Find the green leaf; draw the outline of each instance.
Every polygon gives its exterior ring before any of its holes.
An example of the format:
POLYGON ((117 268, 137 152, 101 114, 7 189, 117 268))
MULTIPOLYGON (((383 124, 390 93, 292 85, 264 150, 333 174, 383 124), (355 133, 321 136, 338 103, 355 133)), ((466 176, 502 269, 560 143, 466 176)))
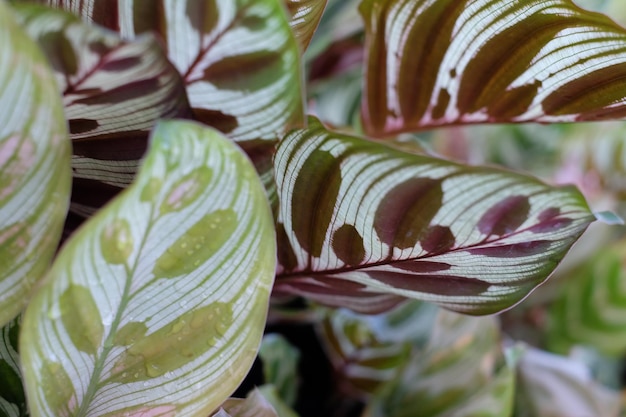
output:
POLYGON ((620 407, 620 393, 601 386, 593 380, 589 371, 583 364, 573 359, 548 353, 540 350, 529 348, 524 352, 517 369, 518 373, 516 395, 516 417, 532 417, 541 416, 562 417, 583 416, 612 417, 618 415, 620 407))
POLYGON ((155 31, 162 39, 169 58, 183 77, 194 114, 197 119, 218 129, 236 141, 274 140, 291 128, 303 123, 303 103, 299 49, 284 9, 283 0, 165 0, 156 8, 152 3, 139 0, 128 0, 122 5, 115 1, 77 0, 38 0, 41 2, 77 13, 84 19, 119 31, 123 37, 133 37, 144 32, 155 31))
POLYGON ((626 30, 605 16, 580 9, 570 0, 528 0, 524 1, 492 0, 364 0, 360 9, 365 21, 367 37, 366 79, 363 105, 364 125, 370 134, 380 136, 444 125, 478 123, 527 122, 565 122, 624 118, 626 114, 626 63, 626 30))
POLYGON ((625 241, 623 241, 603 249, 595 254, 578 267, 572 270, 561 288, 561 292, 550 308, 550 329, 547 334, 551 348, 559 352, 566 353, 574 344, 582 344, 592 346, 607 354, 618 356, 626 352, 626 318, 624 314, 626 307, 626 296, 622 288, 626 275, 623 264, 626 253, 625 241))
POLYGON ((298 364, 300 357, 300 352, 283 337, 279 334, 268 334, 264 336, 259 352, 259 356, 263 363, 263 367, 264 379, 266 383, 271 384, 276 387, 277 395, 288 405, 294 405, 297 396, 298 384, 298 364))
POLYGON ((18 26, 13 13, 5 3, 0 1, 0 104, 0 326, 5 325, 19 313, 29 300, 32 289, 46 272, 58 244, 69 200, 70 184, 70 148, 61 99, 55 80, 41 52, 33 41, 18 26))
POLYGON ((306 50, 318 26, 325 8, 328 0, 283 0, 291 17, 290 24, 295 36, 299 43, 302 51, 306 50))
POLYGON ((0 329, 0 416, 5 417, 21 417, 27 414, 26 401, 22 385, 22 373, 19 366, 18 343, 18 336, 20 325, 20 316, 19 316, 0 329))
POLYGON ((292 132, 279 145, 275 160, 276 181, 280 204, 278 223, 279 257, 280 265, 275 290, 309 297, 326 304, 370 312, 383 311, 406 297, 435 302, 449 309, 471 314, 488 314, 511 307, 547 278, 574 242, 594 219, 580 193, 573 187, 551 187, 534 178, 494 168, 465 166, 426 156, 409 154, 369 141, 328 131, 313 118, 309 128, 292 132))
POLYGON ((153 34, 145 34, 132 41, 123 40, 118 34, 84 23, 76 16, 62 11, 31 5, 17 5, 16 9, 28 34, 38 42, 55 72, 56 79, 61 88, 73 146, 72 166, 74 179, 71 209, 74 213, 86 217, 131 183, 138 168, 140 159, 146 151, 149 131, 158 119, 180 117, 191 118, 191 112, 182 78, 161 48, 160 42, 153 34))
POLYGON ((498 326, 494 318, 477 318, 464 316, 441 310, 430 339, 424 351, 413 356, 410 362, 401 371, 397 378, 383 386, 368 404, 364 417, 463 417, 471 416, 490 417, 508 417, 512 414, 515 372, 504 360, 500 346, 498 326))
POLYGON ((167 415, 205 416, 217 408, 239 384, 250 368, 261 340, 275 268, 275 253, 273 219, 261 184, 250 162, 239 149, 217 132, 192 122, 172 121, 159 123, 153 133, 150 150, 134 183, 86 223, 65 245, 54 264, 47 281, 27 309, 22 330, 21 351, 27 391, 33 416, 76 416, 167 415))

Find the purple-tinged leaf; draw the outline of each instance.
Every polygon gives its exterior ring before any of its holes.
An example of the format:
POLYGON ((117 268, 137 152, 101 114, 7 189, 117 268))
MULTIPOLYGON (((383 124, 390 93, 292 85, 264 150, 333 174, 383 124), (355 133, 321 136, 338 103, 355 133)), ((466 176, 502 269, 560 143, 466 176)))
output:
MULTIPOLYGON (((39 0, 39 2, 74 12, 87 21, 98 23, 120 32, 123 37, 131 38, 145 32, 155 32, 162 40, 169 59, 183 76, 190 102, 197 119, 218 129, 236 141, 248 141, 257 139, 274 140, 291 128, 300 126, 304 120, 299 49, 281 0, 161 0, 156 7, 153 3, 140 0, 39 0)), ((304 13, 311 26, 321 10, 321 5, 310 5, 310 0, 296 8, 296 13, 304 13), (306 12, 311 7, 309 16, 306 12)))
POLYGON ((607 17, 580 9, 570 0, 529 0, 524 2, 503 0, 364 0, 360 9, 366 24, 366 81, 362 110, 365 128, 372 135, 381 136, 445 125, 479 123, 523 122, 565 122, 624 118, 626 114, 626 46, 626 31, 607 17))
POLYGON ((276 184, 279 198, 278 235, 280 265, 275 290, 279 293, 299 294, 328 305, 349 307, 359 311, 376 312, 393 305, 406 297, 435 302, 449 309, 471 314, 488 314, 508 308, 518 302, 547 278, 574 242, 594 219, 580 193, 573 187, 551 187, 534 178, 494 168, 470 167, 426 156, 407 153, 365 140, 327 131, 316 119, 310 119, 308 129, 292 131, 279 145, 275 159, 276 184))
POLYGON ((306 50, 315 32, 320 21, 328 0, 283 0, 291 17, 290 24, 295 36, 299 43, 302 51, 306 50))
POLYGON ((63 102, 73 144, 72 168, 74 177, 71 210, 76 216, 87 217, 132 182, 147 146, 148 133, 157 119, 192 116, 182 78, 164 53, 158 40, 153 35, 145 34, 132 41, 124 41, 116 33, 83 23, 79 18, 66 12, 30 5, 17 5, 16 9, 27 32, 39 43, 55 72, 57 81, 63 93, 63 102))

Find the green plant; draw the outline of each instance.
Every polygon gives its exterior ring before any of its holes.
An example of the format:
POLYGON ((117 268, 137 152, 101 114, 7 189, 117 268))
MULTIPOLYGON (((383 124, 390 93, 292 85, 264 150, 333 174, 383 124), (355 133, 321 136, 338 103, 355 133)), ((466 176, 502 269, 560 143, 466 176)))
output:
MULTIPOLYGON (((57 8, 0 1, 0 325, 0 416, 196 416, 293 415, 296 354, 285 340, 267 338, 261 352, 268 384, 251 392, 246 400, 227 399, 248 373, 261 344, 268 308, 274 320, 314 320, 346 394, 368 402, 364 416, 528 415, 519 398, 541 410, 532 373, 516 372, 517 363, 550 374, 537 355, 503 347, 497 319, 460 316, 492 314, 512 308, 549 277, 577 239, 596 218, 615 220, 611 213, 594 215, 575 186, 553 186, 532 176, 499 167, 470 165, 436 156, 419 144, 441 142, 407 134, 442 127, 488 123, 567 122, 622 118, 625 111, 626 31, 602 14, 585 11, 568 0, 363 0, 359 7, 365 25, 354 24, 355 3, 318 0, 166 0, 156 3, 140 1, 39 1, 57 8), (298 312, 288 304, 299 296, 308 301, 298 312), (318 24, 320 33, 305 55, 318 24)), ((608 414, 617 409, 614 394, 593 385, 590 413, 606 413, 593 405, 599 391, 608 414)), ((564 337, 549 342, 564 350, 564 337)))

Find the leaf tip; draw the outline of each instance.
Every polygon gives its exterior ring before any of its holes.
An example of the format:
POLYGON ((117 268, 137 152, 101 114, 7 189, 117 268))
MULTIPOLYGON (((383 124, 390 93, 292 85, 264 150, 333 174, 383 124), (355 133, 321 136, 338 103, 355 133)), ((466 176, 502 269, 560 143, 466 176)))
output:
POLYGON ((603 211, 594 213, 595 219, 604 223, 608 225, 623 225, 625 224, 624 220, 617 214, 610 211, 603 211))

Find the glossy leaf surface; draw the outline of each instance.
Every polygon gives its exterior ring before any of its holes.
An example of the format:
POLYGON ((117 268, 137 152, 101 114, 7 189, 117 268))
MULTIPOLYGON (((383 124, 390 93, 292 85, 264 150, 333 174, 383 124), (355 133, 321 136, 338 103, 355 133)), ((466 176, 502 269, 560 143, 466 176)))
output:
POLYGON ((367 42, 366 90, 362 109, 366 129, 371 135, 384 136, 403 131, 412 131, 440 125, 537 121, 544 122, 562 122, 624 118, 626 114, 626 65, 625 30, 605 16, 580 9, 570 0, 528 0, 524 1, 490 0, 365 0, 360 8, 366 24, 367 42))
POLYGON ((0 416, 7 417, 21 417, 27 415, 27 411, 26 400, 22 384, 22 374, 19 363, 18 346, 18 337, 20 325, 20 319, 18 317, 0 329, 0 416))
POLYGON ((512 306, 545 280, 570 247, 594 218, 580 193, 573 187, 553 188, 533 178, 493 168, 469 167, 430 157, 405 153, 376 143, 327 131, 319 122, 311 118, 309 129, 293 131, 280 143, 275 160, 276 181, 280 203, 278 224, 279 262, 276 290, 306 296, 323 303, 371 312, 383 310, 405 297, 435 302, 450 309, 473 314, 493 313, 512 306))
POLYGON ((189 98, 196 118, 218 129, 237 141, 246 141, 258 139, 274 140, 289 128, 300 125, 303 120, 303 109, 298 44, 293 34, 281 0, 162 0, 156 8, 153 2, 140 0, 39 0, 43 3, 73 11, 88 21, 92 21, 119 32, 126 38, 153 30, 162 39, 169 58, 183 76, 189 98))
POLYGON ((216 409, 240 383, 254 360, 264 327, 269 295, 275 271, 275 254, 273 222, 263 189, 250 162, 231 142, 215 131, 192 122, 173 121, 159 123, 153 134, 150 151, 135 182, 110 204, 97 213, 65 244, 50 273, 50 278, 28 307, 24 320, 20 346, 30 407, 36 416, 121 416, 160 415, 205 416, 216 409))
POLYGON ((36 45, 17 24, 14 14, 4 2, 0 2, 0 326, 4 326, 20 312, 28 301, 33 287, 45 273, 57 247, 69 200, 70 184, 70 148, 60 95, 52 73, 43 55, 36 45))
POLYGON ((383 386, 369 403, 363 417, 459 417, 464 416, 499 417, 510 416, 512 411, 515 376, 514 369, 505 362, 500 347, 498 326, 494 318, 478 318, 464 316, 441 310, 426 348, 422 353, 414 356, 409 364, 403 368, 397 378, 383 386))

